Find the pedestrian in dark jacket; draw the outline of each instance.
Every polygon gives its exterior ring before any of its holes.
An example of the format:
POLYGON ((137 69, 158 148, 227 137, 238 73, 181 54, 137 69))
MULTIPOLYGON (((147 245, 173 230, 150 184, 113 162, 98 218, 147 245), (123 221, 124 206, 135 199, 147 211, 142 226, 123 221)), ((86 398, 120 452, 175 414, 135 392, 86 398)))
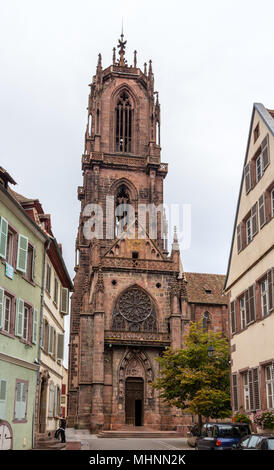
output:
POLYGON ((58 439, 59 439, 59 435, 61 435, 61 442, 64 443, 66 442, 65 431, 66 426, 66 422, 65 418, 60 418, 60 427, 56 430, 55 434, 55 438, 58 439))

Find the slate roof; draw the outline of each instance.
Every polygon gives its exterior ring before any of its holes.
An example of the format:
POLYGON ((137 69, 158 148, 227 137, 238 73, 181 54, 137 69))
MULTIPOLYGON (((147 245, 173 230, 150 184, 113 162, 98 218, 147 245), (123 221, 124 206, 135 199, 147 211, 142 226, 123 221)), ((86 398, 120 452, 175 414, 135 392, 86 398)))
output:
POLYGON ((226 305, 228 304, 228 296, 223 294, 224 283, 225 279, 225 275, 212 274, 204 273, 191 273, 185 272, 185 278, 187 282, 186 287, 188 302, 193 303, 211 304, 226 305))

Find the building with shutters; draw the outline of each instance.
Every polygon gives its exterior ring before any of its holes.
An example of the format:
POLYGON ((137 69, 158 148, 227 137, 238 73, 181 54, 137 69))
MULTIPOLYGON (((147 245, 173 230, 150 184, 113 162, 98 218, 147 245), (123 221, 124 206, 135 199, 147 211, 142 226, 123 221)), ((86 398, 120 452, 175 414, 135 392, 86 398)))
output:
MULTIPOLYGON (((59 426, 59 418, 62 414, 62 408, 61 401, 64 367, 63 368, 64 350, 64 322, 65 316, 69 314, 69 293, 73 288, 70 278, 63 260, 61 246, 57 244, 55 239, 51 237, 51 243, 46 254, 43 305, 43 322, 41 346, 40 375, 40 379, 38 395, 39 397, 37 423, 37 435, 53 433, 59 426)), ((49 236, 52 236, 50 218, 47 214, 43 221, 45 229, 49 236)))
POLYGON ((0 233, 1 237, 0 254, 0 361, 3 361, 0 367, 1 392, 0 397, 0 419, 8 423, 12 437, 13 449, 28 449, 32 447, 38 434, 53 431, 58 427, 61 410, 61 398, 63 375, 64 337, 64 318, 69 312, 69 293, 73 287, 62 256, 62 249, 53 236, 49 214, 44 214, 42 206, 38 199, 29 199, 12 190, 8 185, 16 183, 4 169, 0 168, 0 233))
POLYGON ((15 184, 14 180, 4 169, 0 167, 0 423, 1 429, 0 448, 20 450, 29 449, 33 447, 33 424, 35 416, 35 402, 37 383, 39 376, 39 333, 41 314, 41 303, 43 268, 44 252, 48 238, 46 234, 26 212, 16 197, 16 193, 9 188, 9 184, 15 184))
POLYGON ((240 410, 250 414, 258 410, 274 410, 274 345, 273 338, 274 324, 273 287, 274 275, 273 271, 274 261, 273 243, 274 239, 274 112, 265 108, 263 104, 256 103, 253 107, 242 177, 235 220, 229 261, 225 285, 225 290, 230 296, 231 369, 232 403, 234 413, 240 410))
POLYGON ((125 55, 125 42, 122 34, 118 44, 119 56, 117 61, 115 47, 113 51, 113 63, 104 69, 99 55, 96 74, 91 82, 88 104, 88 120, 85 138, 85 152, 82 157, 83 185, 77 189, 81 207, 77 239, 74 287, 71 302, 71 313, 68 382, 68 425, 87 428, 93 432, 146 425, 149 429, 186 431, 193 418, 177 409, 171 409, 160 397, 160 393, 152 387, 152 383, 159 373, 159 364, 156 360, 167 347, 182 348, 190 322, 202 319, 204 326, 226 334, 228 325, 227 298, 222 295, 224 276, 186 273, 182 269, 178 239, 175 232, 170 254, 168 253, 166 232, 160 230, 165 215, 159 212, 154 220, 154 233, 150 232, 149 222, 139 214, 140 206, 160 206, 163 202, 163 187, 169 166, 161 161, 160 132, 160 108, 158 93, 154 89, 154 79, 151 60, 142 70, 137 65, 137 55, 135 50, 132 65, 128 65, 125 55), (97 232, 91 220, 95 214, 103 215, 97 232), (133 220, 124 219, 125 213, 133 215, 133 220))

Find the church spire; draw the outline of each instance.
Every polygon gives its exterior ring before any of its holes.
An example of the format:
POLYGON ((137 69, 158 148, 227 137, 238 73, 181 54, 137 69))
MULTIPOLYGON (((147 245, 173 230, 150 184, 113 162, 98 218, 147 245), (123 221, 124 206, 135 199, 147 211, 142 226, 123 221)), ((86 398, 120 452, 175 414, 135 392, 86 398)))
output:
POLYGON ((180 251, 178 240, 177 232, 177 228, 178 227, 174 226, 174 233, 172 247, 172 251, 180 251))

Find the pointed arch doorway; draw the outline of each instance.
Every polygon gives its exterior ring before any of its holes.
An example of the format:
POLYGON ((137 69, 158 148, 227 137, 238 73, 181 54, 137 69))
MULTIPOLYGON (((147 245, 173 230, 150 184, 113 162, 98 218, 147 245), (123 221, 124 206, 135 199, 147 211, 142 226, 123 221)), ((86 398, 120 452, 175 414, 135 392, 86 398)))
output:
POLYGON ((134 426, 142 426, 143 424, 144 395, 144 382, 143 378, 133 377, 127 377, 125 384, 125 410, 126 424, 134 426))

